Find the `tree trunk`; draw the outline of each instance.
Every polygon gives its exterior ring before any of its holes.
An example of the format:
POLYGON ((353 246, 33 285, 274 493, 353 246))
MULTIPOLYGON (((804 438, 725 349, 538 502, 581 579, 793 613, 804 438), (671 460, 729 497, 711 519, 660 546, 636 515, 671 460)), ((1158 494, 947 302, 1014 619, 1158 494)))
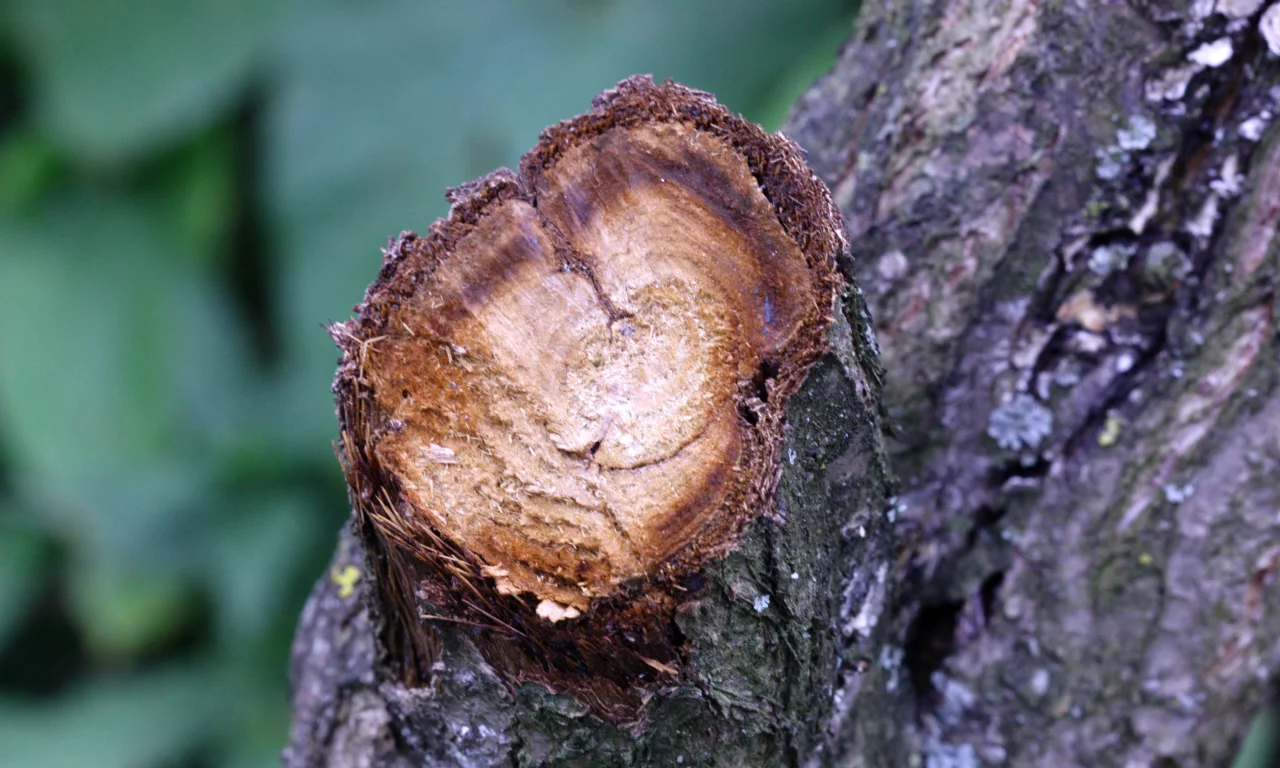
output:
POLYGON ((1014 2, 897 2, 868 5, 835 70, 802 99, 790 127, 847 216, 857 272, 871 308, 885 368, 893 467, 902 482, 898 531, 908 554, 897 576, 896 637, 914 700, 910 734, 896 759, 867 765, 906 765, 915 753, 928 765, 1214 766, 1230 759, 1280 664, 1280 599, 1271 577, 1280 560, 1280 423, 1273 282, 1280 250, 1280 145, 1272 120, 1280 110, 1280 9, 1260 25, 1264 3, 1212 2, 1014 2))
POLYGON ((1229 761, 1280 664, 1280 598, 1271 582, 1280 554, 1280 394, 1272 282, 1280 256, 1280 130, 1280 11, 1257 1, 1105 2, 868 2, 834 69, 802 99, 786 133, 803 145, 847 219, 858 288, 847 292, 830 334, 832 348, 789 405, 777 515, 754 522, 731 555, 706 567, 707 584, 676 622, 685 646, 681 679, 652 695, 644 727, 605 725, 575 699, 534 683, 512 687, 483 660, 469 626, 439 626, 442 650, 427 686, 406 687, 387 662, 362 531, 344 532, 331 572, 320 580, 301 618, 292 667, 295 715, 286 766, 495 765, 1191 766, 1229 761), (867 339, 862 300, 869 304, 884 367, 884 408, 899 495, 887 501, 877 416, 879 376, 867 339))

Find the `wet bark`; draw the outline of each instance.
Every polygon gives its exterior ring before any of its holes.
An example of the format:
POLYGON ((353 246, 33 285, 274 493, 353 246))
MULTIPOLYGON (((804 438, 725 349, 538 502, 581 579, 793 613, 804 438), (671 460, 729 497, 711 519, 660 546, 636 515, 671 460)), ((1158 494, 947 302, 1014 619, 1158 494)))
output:
POLYGON ((285 765, 491 765, 1194 766, 1227 762, 1280 667, 1280 483, 1280 382, 1272 284, 1280 256, 1280 62, 1258 29, 1264 3, 1113 2, 868 2, 835 67, 798 104, 786 132, 805 147, 847 218, 853 248, 845 271, 858 275, 833 334, 833 349, 792 402, 778 514, 757 523, 736 553, 709 568, 705 597, 680 623, 693 675, 655 698, 646 729, 605 727, 570 699, 533 684, 511 690, 486 670, 467 627, 442 628, 444 654, 429 688, 406 690, 384 667, 360 540, 348 531, 300 621, 292 668, 295 718, 285 765), (880 377, 860 307, 869 304, 884 369, 884 419, 898 495, 888 499, 877 405, 880 377))

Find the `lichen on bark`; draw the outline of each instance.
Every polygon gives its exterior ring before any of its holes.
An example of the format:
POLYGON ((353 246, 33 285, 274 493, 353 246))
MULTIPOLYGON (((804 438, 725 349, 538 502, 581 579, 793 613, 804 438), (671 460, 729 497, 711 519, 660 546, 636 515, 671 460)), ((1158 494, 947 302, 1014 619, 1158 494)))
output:
POLYGON ((1272 282, 1280 249, 1276 236, 1280 61, 1268 53, 1258 26, 1263 3, 1247 12, 1225 3, 1030 3, 868 4, 835 69, 801 101, 788 132, 804 144, 850 221, 853 252, 884 354, 894 467, 903 479, 901 535, 909 544, 907 566, 898 572, 897 635, 913 685, 901 692, 913 721, 887 764, 1206 765, 1228 760, 1280 664, 1280 617, 1270 583, 1279 531, 1273 514, 1277 361, 1272 282))

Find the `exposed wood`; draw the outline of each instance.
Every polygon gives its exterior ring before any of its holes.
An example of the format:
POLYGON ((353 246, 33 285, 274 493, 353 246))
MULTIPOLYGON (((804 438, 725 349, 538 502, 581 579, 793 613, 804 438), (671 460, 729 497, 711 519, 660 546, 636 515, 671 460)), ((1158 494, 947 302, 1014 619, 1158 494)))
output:
POLYGON ((838 210, 794 144, 730 114, 706 94, 635 77, 598 97, 591 112, 547 130, 515 174, 505 169, 450 193, 452 212, 423 238, 407 233, 393 242, 356 318, 331 330, 344 355, 335 387, 342 430, 341 453, 357 517, 334 568, 355 567, 373 578, 356 591, 323 582, 309 609, 317 622, 352 599, 369 603, 358 619, 388 656, 375 662, 326 644, 319 657, 298 659, 299 689, 334 664, 361 667, 349 680, 377 679, 317 694, 347 708, 317 730, 315 710, 301 701, 290 764, 314 764, 367 724, 387 751, 380 759, 547 764, 578 755, 590 764, 647 762, 736 765, 790 760, 821 745, 843 669, 861 663, 840 653, 869 638, 886 594, 887 528, 882 521, 886 485, 866 316, 836 270, 847 246, 838 210), (439 728, 479 732, 487 728, 497 751, 477 757, 454 735, 439 743, 439 728), (865 562, 870 576, 841 592, 852 562, 865 562), (736 744, 717 755, 707 745, 730 737, 736 744))

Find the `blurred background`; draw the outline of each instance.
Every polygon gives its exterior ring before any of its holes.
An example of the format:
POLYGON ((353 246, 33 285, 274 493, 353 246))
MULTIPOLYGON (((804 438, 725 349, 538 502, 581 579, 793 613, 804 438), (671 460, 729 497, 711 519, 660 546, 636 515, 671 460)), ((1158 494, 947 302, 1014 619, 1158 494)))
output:
POLYGON ((501 165, 514 165, 542 127, 585 110, 596 92, 635 72, 679 79, 772 129, 799 93, 831 63, 856 11, 850 0, 427 2, 423 0, 0 0, 0 766, 7 768, 198 766, 274 766, 288 727, 287 655, 296 617, 349 509, 331 443, 337 431, 329 388, 337 356, 323 325, 347 317, 378 269, 385 240, 403 229, 423 230, 446 210, 442 191, 501 165))

